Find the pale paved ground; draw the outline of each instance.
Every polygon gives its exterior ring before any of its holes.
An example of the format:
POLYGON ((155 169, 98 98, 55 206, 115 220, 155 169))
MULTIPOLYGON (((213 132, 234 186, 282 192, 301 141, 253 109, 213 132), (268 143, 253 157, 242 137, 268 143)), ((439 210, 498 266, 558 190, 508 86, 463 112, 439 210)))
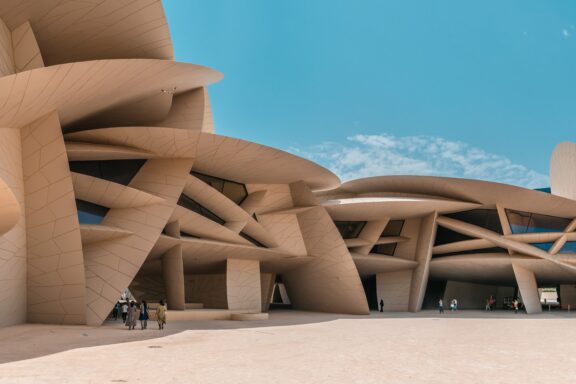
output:
POLYGON ((45 355, 37 358, 0 364, 0 383, 275 383, 543 383, 574 383, 576 379, 576 313, 554 313, 530 317, 502 312, 487 314, 468 310, 459 314, 447 314, 440 318, 433 312, 414 314, 374 314, 369 317, 345 317, 297 312, 275 312, 268 322, 188 322, 168 324, 172 328, 163 335, 158 331, 128 331, 116 323, 99 328, 77 327, 20 326, 0 330, 0 362, 45 355))

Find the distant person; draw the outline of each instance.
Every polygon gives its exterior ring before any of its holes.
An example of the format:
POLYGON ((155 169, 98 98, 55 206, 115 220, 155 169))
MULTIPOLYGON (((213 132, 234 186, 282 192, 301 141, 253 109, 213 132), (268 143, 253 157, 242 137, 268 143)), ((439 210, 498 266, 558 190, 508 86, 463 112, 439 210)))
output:
POLYGON ((457 299, 453 299, 454 309, 456 311, 458 311, 458 303, 457 299))
POLYGON ((126 322, 128 310, 128 306, 127 302, 124 302, 122 305, 121 309, 122 311, 122 318, 124 325, 126 322))
POLYGON ((495 298, 491 295, 489 299, 489 302, 490 310, 492 310, 496 302, 495 298))
POLYGON ((147 322, 149 318, 148 306, 146 301, 144 300, 143 300, 141 305, 139 318, 141 325, 141 329, 143 330, 147 328, 147 322))
POLYGON ((439 313, 442 314, 444 313, 443 299, 439 299, 438 304, 439 313))
POLYGON ((379 305, 380 303, 380 312, 383 312, 384 304, 383 298, 382 300, 381 298, 379 305))
POLYGON ((167 309, 162 299, 160 301, 156 309, 156 316, 159 328, 160 329, 164 329, 164 325, 166 324, 166 313, 167 309))
POLYGON ((519 305, 518 299, 514 299, 513 304, 513 308, 516 315, 518 313, 519 305))
POLYGON ((112 317, 113 315, 114 320, 116 320, 118 319, 118 315, 120 308, 120 306, 118 302, 117 302, 114 307, 112 313, 112 317))
POLYGON ((134 302, 130 302, 130 305, 128 309, 127 315, 126 324, 129 328, 129 330, 134 330, 137 322, 138 314, 138 309, 134 302))
POLYGON ((454 312, 455 310, 455 302, 453 298, 450 303, 450 308, 451 312, 454 312))

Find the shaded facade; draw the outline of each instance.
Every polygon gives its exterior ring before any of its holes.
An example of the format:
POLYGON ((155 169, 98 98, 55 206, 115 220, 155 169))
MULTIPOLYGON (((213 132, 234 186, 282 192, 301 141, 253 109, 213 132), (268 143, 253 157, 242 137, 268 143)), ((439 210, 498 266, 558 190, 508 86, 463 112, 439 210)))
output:
POLYGON ((367 315, 375 300, 384 299, 386 311, 418 311, 430 297, 455 289, 482 296, 493 288, 506 290, 517 285, 530 313, 539 310, 534 293, 541 284, 569 284, 575 280, 572 253, 575 248, 576 205, 571 173, 562 165, 574 158, 572 145, 563 143, 553 157, 552 194, 486 182, 426 177, 382 177, 341 183, 335 175, 316 164, 283 151, 215 133, 207 87, 223 78, 219 72, 199 65, 175 62, 167 23, 159 0, 128 2, 83 2, 71 0, 6 0, 0 6, 0 280, 1 326, 27 322, 101 325, 126 287, 139 299, 168 301, 171 311, 210 308, 249 314, 266 312, 271 304, 306 310, 367 315))

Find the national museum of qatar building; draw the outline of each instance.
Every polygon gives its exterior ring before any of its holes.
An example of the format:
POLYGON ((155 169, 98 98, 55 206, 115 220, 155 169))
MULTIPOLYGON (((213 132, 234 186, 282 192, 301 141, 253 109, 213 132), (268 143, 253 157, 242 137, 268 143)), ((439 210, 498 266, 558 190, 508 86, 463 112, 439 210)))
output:
POLYGON ((223 79, 220 72, 199 65, 175 62, 168 26, 160 0, 119 1, 85 0, 1 0, 0 5, 0 287, 0 326, 26 322, 101 325, 126 289, 138 300, 166 300, 171 313, 212 310, 237 314, 261 314, 277 307, 311 311, 366 315, 383 299, 385 311, 416 311, 434 306, 439 298, 458 298, 461 308, 483 308, 487 297, 493 296, 499 308, 507 297, 520 297, 528 313, 541 312, 541 289, 556 289, 563 305, 576 304, 576 147, 570 143, 559 144, 551 158, 551 190, 534 190, 484 181, 437 177, 381 176, 342 183, 332 172, 310 161, 276 149, 215 133, 207 87, 223 79))

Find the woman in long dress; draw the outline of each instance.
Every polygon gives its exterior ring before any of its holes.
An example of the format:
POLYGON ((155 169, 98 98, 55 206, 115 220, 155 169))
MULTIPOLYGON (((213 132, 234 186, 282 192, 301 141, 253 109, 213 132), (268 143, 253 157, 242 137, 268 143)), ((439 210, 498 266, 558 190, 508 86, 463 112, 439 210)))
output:
POLYGON ((135 329, 138 317, 138 309, 134 302, 131 302, 129 307, 128 310, 126 324, 129 328, 129 330, 131 330, 135 329))
POLYGON ((156 316, 159 328, 160 329, 164 329, 164 325, 166 324, 166 311, 167 309, 164 303, 161 299, 156 309, 156 316))

